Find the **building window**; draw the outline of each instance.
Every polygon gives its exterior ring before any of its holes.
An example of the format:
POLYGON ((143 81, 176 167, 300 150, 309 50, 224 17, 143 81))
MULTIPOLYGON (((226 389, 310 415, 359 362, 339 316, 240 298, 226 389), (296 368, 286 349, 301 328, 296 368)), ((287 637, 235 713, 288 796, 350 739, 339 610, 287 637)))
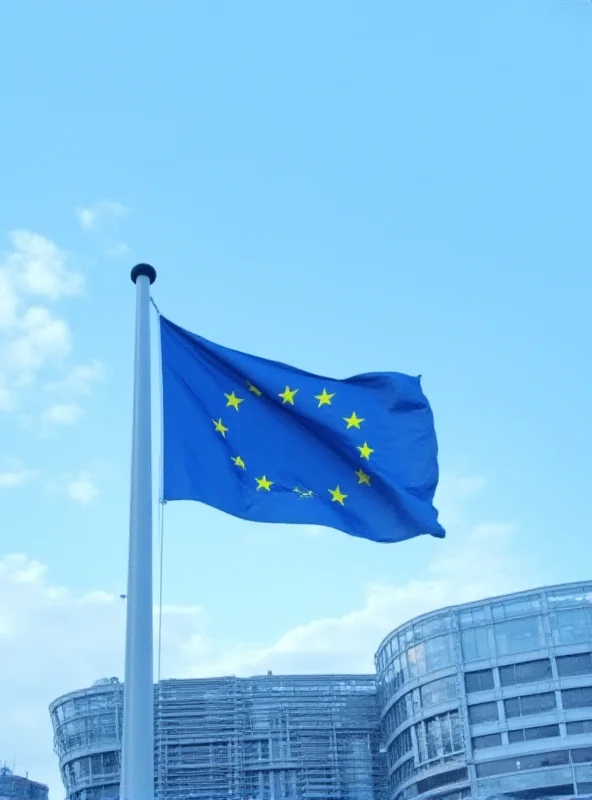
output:
POLYGON ((427 619, 415 624, 413 628, 416 641, 423 641, 437 635, 451 630, 451 617, 447 614, 438 617, 427 619))
POLYGON ((462 722, 458 710, 435 716, 414 726, 419 755, 420 763, 435 759, 439 759, 464 750, 463 741, 462 722))
POLYGON ((587 763, 592 762, 592 748, 588 747, 570 751, 573 763, 587 763))
POLYGON ((583 654, 570 655, 556 658, 559 677, 563 677, 592 674, 592 653, 581 653, 583 654))
POLYGON ((566 709, 580 708, 592 706, 592 687, 584 687, 582 688, 578 688, 563 690, 562 695, 563 708, 566 709))
POLYGON ((384 672, 385 682, 385 693, 387 697, 392 696, 403 684, 408 677, 406 669, 406 654, 402 653, 395 657, 391 663, 387 665, 384 672))
POLYGON ((104 752, 103 755, 103 765, 102 763, 103 771, 107 773, 119 771, 119 752, 104 752))
POLYGON ((482 736, 477 736, 472 739, 473 749, 481 749, 498 746, 501 746, 502 740, 501 733, 495 733, 482 736))
POLYGON ((501 774, 536 769, 544 767, 557 766, 569 763, 569 752, 564 750, 537 754, 522 755, 517 758, 510 758, 487 762, 476 765, 476 771, 477 777, 489 777, 501 774))
POLYGON ((427 658, 427 670, 431 672, 454 664, 454 649, 452 636, 449 634, 430 639, 426 642, 427 658))
POLYGON ((588 608, 580 608, 571 610, 559 611, 551 617, 554 637, 557 644, 576 644, 581 643, 585 644, 589 643, 592 638, 592 610, 588 608))
POLYGON ((490 604, 485 606, 479 606, 462 610, 459 615, 459 619, 461 627, 465 627, 473 625, 482 625, 491 621, 491 608, 490 604))
POLYGON ((410 647, 406 652, 406 658, 409 678, 418 678, 425 674, 427 670, 427 666, 425 650, 425 646, 423 643, 410 647))
POLYGON ((498 603, 493 606, 493 617, 497 620, 506 619, 528 615, 540 610, 541 606, 541 601, 539 596, 531 596, 512 600, 507 600, 501 603, 498 603))
POLYGON ((499 672, 501 685, 506 686, 517 685, 544 680, 548 680, 552 678, 552 673, 551 664, 549 659, 544 659, 540 660, 532 661, 500 667, 499 672))
POLYGON ((541 739, 559 737, 560 735, 559 727, 556 723, 555 725, 542 726, 509 731, 509 742, 512 743, 541 739))
POLYGON ((425 708, 450 701, 454 700, 457 696, 457 689, 456 676, 450 676, 429 683, 422 686, 420 690, 421 702, 422 707, 425 708))
POLYGON ((581 721, 568 722, 566 726, 567 733, 568 735, 587 734, 592 734, 592 720, 579 720, 581 721))
POLYGON ((412 750, 412 746, 411 729, 406 729, 398 736, 395 739, 388 749, 388 756, 389 766, 391 767, 407 753, 412 750))
POLYGON ((511 718, 536 714, 552 710, 556 707, 554 692, 549 692, 524 696, 505 700, 504 705, 506 717, 511 718))
POLYGON ((395 789, 402 783, 410 778, 415 772, 413 764, 414 764, 413 758, 403 763, 403 764, 392 773, 390 782, 395 789))
POLYGON ((468 780, 468 772, 466 768, 464 769, 459 769, 441 773, 430 777, 418 782, 417 785, 418 792, 421 794, 443 786, 468 780))
POLYGON ((545 646, 540 617, 534 616, 520 619, 506 621, 495 624, 495 636, 498 655, 508 655, 540 649, 545 646))
POLYGON ((467 662, 495 657, 495 649, 492 637, 492 631, 491 627, 478 627, 471 629, 463 630, 461 636, 463 656, 467 662))
POLYGON ((486 669, 470 672, 465 674, 465 686, 467 693, 489 690, 494 688, 493 669, 486 669))
POLYGON ((420 711, 418 690, 416 689, 400 697, 391 707, 388 711, 383 720, 383 727, 387 737, 388 737, 411 716, 420 711))
POLYGON ((476 724, 493 721, 497 721, 499 719, 497 702, 488 702, 486 703, 478 704, 469 706, 468 710, 469 714, 469 720, 471 724, 476 724))
POLYGON ((567 606, 580 605, 586 604, 592 606, 592 585, 585 585, 576 589, 572 588, 566 589, 547 594, 547 601, 550 608, 559 608, 567 606))

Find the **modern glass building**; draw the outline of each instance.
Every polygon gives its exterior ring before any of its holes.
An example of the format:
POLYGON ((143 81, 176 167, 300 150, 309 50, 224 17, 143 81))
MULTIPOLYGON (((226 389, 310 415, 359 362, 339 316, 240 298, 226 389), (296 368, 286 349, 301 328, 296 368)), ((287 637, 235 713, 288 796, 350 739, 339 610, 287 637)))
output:
MULTIPOLYGON (((161 681, 155 688, 155 786, 158 800, 278 800, 285 798, 308 800, 386 800, 386 763, 380 751, 380 723, 373 676, 268 676, 259 677, 161 681)), ((118 797, 123 687, 116 679, 100 681, 92 687, 60 697, 49 707, 55 734, 55 745, 68 800, 104 800, 118 797)))
POLYGON ((31 780, 27 777, 16 776, 11 770, 6 767, 0 767, 0 800, 48 800, 48 786, 31 780))
POLYGON ((511 595, 437 611, 414 619, 393 631, 381 644, 376 655, 378 700, 381 711, 383 746, 387 754, 389 800, 427 799, 448 800, 507 797, 524 798, 564 797, 592 793, 592 583, 564 585, 511 595))

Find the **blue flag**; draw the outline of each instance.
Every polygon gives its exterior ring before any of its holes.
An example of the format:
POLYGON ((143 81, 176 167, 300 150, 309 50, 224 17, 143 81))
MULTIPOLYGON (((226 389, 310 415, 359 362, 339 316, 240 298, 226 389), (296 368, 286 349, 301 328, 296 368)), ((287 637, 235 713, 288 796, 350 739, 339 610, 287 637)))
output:
POLYGON ((417 378, 395 373, 373 373, 341 380, 320 377, 282 364, 218 346, 160 317, 162 355, 164 451, 163 501, 196 500, 246 520, 328 526, 350 534, 381 542, 394 542, 425 534, 445 536, 432 503, 438 479, 437 448, 432 412, 417 378))

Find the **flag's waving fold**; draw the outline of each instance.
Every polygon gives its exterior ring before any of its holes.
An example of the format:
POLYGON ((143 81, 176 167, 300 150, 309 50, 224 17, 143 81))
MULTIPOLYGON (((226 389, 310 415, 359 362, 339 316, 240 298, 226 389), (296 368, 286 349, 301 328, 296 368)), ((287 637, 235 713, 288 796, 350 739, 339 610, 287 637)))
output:
POLYGON ((328 526, 373 541, 394 542, 424 534, 445 536, 432 503, 438 479, 437 446, 431 410, 417 378, 395 373, 373 373, 342 380, 319 377, 282 364, 224 348, 189 332, 161 317, 164 447, 163 500, 197 500, 244 519, 263 522, 296 523, 328 526))

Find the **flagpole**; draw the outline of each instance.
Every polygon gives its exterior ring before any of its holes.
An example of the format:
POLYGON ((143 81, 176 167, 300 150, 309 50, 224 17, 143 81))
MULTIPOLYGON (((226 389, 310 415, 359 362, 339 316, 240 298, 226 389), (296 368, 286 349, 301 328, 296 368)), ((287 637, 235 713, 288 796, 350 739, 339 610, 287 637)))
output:
POLYGON ((138 263, 131 271, 131 278, 136 286, 136 316, 133 421, 128 578, 124 698, 120 800, 154 800, 154 701, 153 666, 152 532, 151 411, 150 327, 150 286, 156 278, 156 272, 152 266, 138 263))

